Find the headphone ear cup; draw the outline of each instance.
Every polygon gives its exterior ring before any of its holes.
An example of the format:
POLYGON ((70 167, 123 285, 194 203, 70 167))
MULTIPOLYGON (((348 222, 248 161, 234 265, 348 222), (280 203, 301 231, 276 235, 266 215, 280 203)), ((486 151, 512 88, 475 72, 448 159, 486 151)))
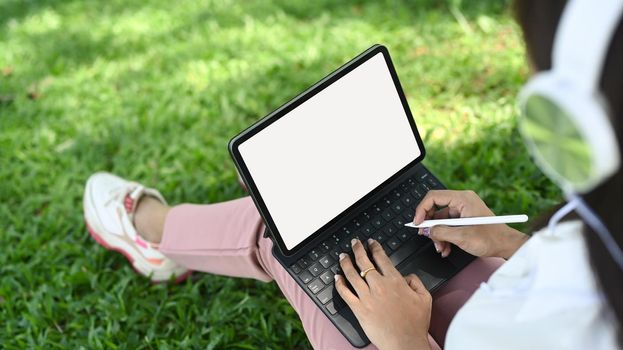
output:
POLYGON ((578 90, 571 80, 566 80, 551 71, 538 74, 526 84, 519 97, 521 116, 519 120, 519 128, 528 148, 536 163, 546 175, 555 182, 566 192, 587 192, 618 170, 620 158, 617 142, 601 98, 594 96, 591 91, 578 90))

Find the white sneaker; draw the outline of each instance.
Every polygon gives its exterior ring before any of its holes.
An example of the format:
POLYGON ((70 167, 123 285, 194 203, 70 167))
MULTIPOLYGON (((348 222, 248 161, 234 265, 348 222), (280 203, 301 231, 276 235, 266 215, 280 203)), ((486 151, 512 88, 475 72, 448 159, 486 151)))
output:
POLYGON ((88 231, 95 240, 107 249, 118 251, 126 257, 138 273, 149 278, 155 282, 169 281, 175 275, 177 283, 183 280, 189 275, 191 271, 177 264, 159 252, 157 245, 146 241, 138 234, 133 223, 134 213, 139 199, 144 195, 150 195, 166 204, 165 200, 157 190, 146 188, 140 184, 128 181, 109 173, 99 172, 91 176, 86 184, 83 202, 85 219, 88 231))

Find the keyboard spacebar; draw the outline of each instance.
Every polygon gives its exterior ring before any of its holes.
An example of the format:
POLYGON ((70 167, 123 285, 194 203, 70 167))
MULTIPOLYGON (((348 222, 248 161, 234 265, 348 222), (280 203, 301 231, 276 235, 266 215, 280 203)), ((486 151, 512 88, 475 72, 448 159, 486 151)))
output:
POLYGON ((406 242, 404 242, 398 250, 389 256, 394 266, 396 266, 403 262, 410 256, 415 253, 419 250, 427 246, 433 242, 428 239, 418 236, 406 242))

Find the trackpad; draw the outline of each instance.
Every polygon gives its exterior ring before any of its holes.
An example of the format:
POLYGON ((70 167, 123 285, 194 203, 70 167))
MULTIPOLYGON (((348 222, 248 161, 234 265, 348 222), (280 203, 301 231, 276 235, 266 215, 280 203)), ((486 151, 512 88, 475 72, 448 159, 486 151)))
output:
POLYGON ((458 268, 447 259, 449 258, 441 258, 440 254, 435 251, 431 246, 421 253, 415 258, 402 264, 398 268, 402 275, 406 275, 414 273, 418 276, 429 291, 431 291, 435 289, 457 273, 458 268))

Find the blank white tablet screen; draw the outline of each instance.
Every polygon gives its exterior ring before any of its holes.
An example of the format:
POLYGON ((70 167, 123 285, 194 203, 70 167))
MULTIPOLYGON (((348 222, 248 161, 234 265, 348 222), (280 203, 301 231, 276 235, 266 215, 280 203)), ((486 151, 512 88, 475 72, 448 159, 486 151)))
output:
POLYGON ((379 53, 240 145, 239 151, 280 234, 286 247, 290 250, 416 158, 422 153, 418 145, 382 54, 379 53))

